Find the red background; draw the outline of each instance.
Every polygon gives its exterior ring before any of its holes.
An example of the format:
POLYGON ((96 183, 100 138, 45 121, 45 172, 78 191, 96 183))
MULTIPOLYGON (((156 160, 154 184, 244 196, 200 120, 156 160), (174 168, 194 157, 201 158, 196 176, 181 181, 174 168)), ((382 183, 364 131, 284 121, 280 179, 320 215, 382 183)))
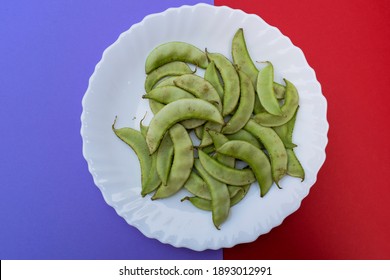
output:
POLYGON ((297 212, 286 218, 282 225, 273 229, 270 233, 259 237, 255 243, 237 245, 233 248, 224 250, 224 259, 390 259, 390 185, 388 176, 390 172, 389 110, 390 102, 390 1, 317 1, 303 0, 285 1, 215 0, 215 6, 225 5, 258 15, 271 25, 275 26, 305 53, 308 62, 315 70, 322 87, 322 91, 328 102, 329 142, 326 150, 327 158, 318 175, 318 180, 297 212))

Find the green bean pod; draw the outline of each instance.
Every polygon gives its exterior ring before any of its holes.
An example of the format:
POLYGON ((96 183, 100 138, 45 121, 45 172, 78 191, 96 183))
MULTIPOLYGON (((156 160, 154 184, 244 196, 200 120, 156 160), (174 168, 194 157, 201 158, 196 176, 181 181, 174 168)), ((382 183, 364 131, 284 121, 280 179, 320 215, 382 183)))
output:
POLYGON ((287 153, 283 143, 279 137, 276 133, 272 128, 264 127, 258 124, 254 120, 249 120, 244 129, 251 133, 261 141, 270 156, 272 173, 273 179, 279 187, 279 180, 286 174, 287 166, 287 153))
POLYGON ((269 127, 273 127, 282 125, 288 122, 293 116, 299 104, 299 97, 298 92, 295 86, 288 80, 284 79, 286 83, 285 102, 281 108, 282 116, 272 115, 266 112, 263 112, 255 115, 253 118, 255 121, 263 126, 269 127))
POLYGON ((170 103, 163 107, 152 119, 149 125, 149 128, 146 139, 149 148, 150 154, 154 153, 157 149, 166 131, 175 124, 183 120, 195 118, 198 119, 203 119, 223 124, 223 119, 220 113, 215 106, 211 105, 209 102, 199 99, 181 99, 170 103))
POLYGON ((171 196, 180 190, 184 185, 188 179, 191 173, 193 167, 194 159, 193 148, 191 139, 186 130, 181 124, 176 124, 169 129, 169 134, 171 139, 173 143, 174 153, 173 161, 169 175, 166 185, 162 185, 157 190, 152 199, 158 199, 165 198, 171 196))
POLYGON ((165 77, 170 76, 181 75, 191 73, 193 73, 193 71, 186 63, 178 61, 174 61, 163 65, 149 73, 147 76, 145 80, 145 91, 148 92, 155 86, 157 82, 165 77))
POLYGON ((192 171, 189 177, 184 186, 184 188, 192 194, 196 196, 207 200, 211 200, 211 197, 209 189, 207 185, 203 179, 194 171, 192 171))
POLYGON ((304 170, 293 149, 287 149, 288 162, 287 169, 287 174, 291 176, 296 177, 301 179, 301 181, 304 181, 305 177, 305 173, 304 170))
POLYGON ((234 157, 243 161, 247 163, 251 168, 259 184, 261 197, 267 194, 273 183, 271 168, 271 165, 267 157, 263 151, 248 143, 248 142, 237 140, 232 140, 227 142, 218 149, 217 148, 217 152, 226 155, 234 157))
POLYGON ((251 144, 260 149, 263 149, 264 147, 254 135, 247 131, 243 129, 242 129, 237 132, 233 134, 230 134, 226 135, 227 139, 230 140, 240 140, 245 141, 251 144))
POLYGON ((214 178, 224 183, 237 186, 241 186, 252 183, 257 180, 256 179, 253 173, 250 169, 236 169, 225 165, 219 162, 205 153, 199 149, 198 153, 200 161, 208 174, 214 178))
POLYGON ((116 118, 112 126, 112 129, 116 136, 133 149, 139 159, 141 172, 141 182, 142 188, 145 188, 150 168, 152 164, 152 158, 149 154, 149 150, 146 142, 144 138, 140 132, 132 128, 126 127, 118 129, 115 128, 116 118))
POLYGON ((215 61, 211 61, 208 66, 206 70, 204 75, 204 79, 211 83, 219 95, 221 100, 223 100, 223 85, 221 81, 220 74, 219 74, 214 62, 215 61))
POLYGON ((228 190, 227 185, 215 179, 206 172, 206 171, 199 160, 200 159, 196 159, 194 163, 195 167, 199 174, 203 179, 206 183, 209 189, 211 196, 211 201, 212 219, 214 224, 217 229, 220 229, 221 224, 228 218, 230 206, 230 198, 228 190))
MULTIPOLYGON (((173 143, 169 135, 169 133, 166 133, 162 140, 162 141, 157 151, 157 155, 155 152, 153 155, 156 155, 156 169, 157 173, 161 180, 163 185, 167 185, 167 183, 170 171, 174 153, 174 148, 173 143)), ((156 173, 154 169, 152 172, 156 173)))
POLYGON ((216 106, 221 113, 222 109, 222 103, 220 97, 218 93, 211 83, 201 77, 194 74, 186 74, 178 77, 174 80, 174 84, 178 87, 192 94, 196 97, 207 101, 216 106))
POLYGON ((155 69, 167 63, 175 61, 180 61, 190 63, 204 69, 207 67, 208 63, 207 57, 203 51, 191 44, 183 42, 174 41, 166 43, 160 45, 151 51, 146 59, 145 66, 145 70, 146 74, 148 74, 155 69))
MULTIPOLYGON (((220 133, 213 131, 209 131, 209 134, 212 139, 213 142, 216 149, 217 149, 230 140, 224 135, 220 133)), ((226 156, 222 154, 218 153, 216 153, 215 158, 221 163, 229 167, 234 168, 235 166, 235 159, 232 157, 226 156)))
POLYGON ((255 91, 250 79, 243 71, 238 70, 239 77, 240 81, 240 96, 239 103, 237 109, 233 115, 223 128, 221 133, 228 134, 232 134, 237 132, 244 127, 250 118, 254 107, 255 97, 255 91))
POLYGON ((233 63, 238 66, 239 69, 247 74, 250 78, 254 87, 256 84, 257 77, 258 73, 258 70, 250 56, 249 51, 248 51, 244 34, 243 28, 239 28, 233 37, 231 51, 232 53, 233 63))
POLYGON ((209 59, 214 62, 221 75, 223 82, 224 87, 223 102, 223 108, 222 115, 226 116, 231 113, 235 110, 238 104, 240 93, 239 77, 233 64, 226 57, 221 54, 217 53, 206 53, 209 59))
POLYGON ((274 75, 274 71, 273 66, 271 62, 267 62, 267 65, 263 69, 259 71, 256 86, 257 92, 260 102, 264 108, 267 112, 273 115, 282 116, 283 114, 278 101, 275 95, 273 85, 274 75))

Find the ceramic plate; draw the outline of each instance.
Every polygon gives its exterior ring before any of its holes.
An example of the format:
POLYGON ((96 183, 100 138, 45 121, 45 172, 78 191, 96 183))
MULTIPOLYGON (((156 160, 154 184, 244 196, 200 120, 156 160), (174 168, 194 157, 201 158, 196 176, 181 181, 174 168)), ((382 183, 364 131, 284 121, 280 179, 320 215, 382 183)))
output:
POLYGON ((177 247, 186 247, 197 251, 230 247, 240 243, 251 242, 280 224, 289 215, 298 209, 303 198, 307 196, 316 179, 317 174, 325 159, 328 125, 326 118, 327 104, 313 70, 308 64, 302 51, 276 28, 269 25, 257 15, 252 15, 226 7, 217 7, 204 4, 169 9, 164 12, 147 16, 144 20, 120 35, 116 42, 106 49, 89 82, 89 86, 82 101, 83 108, 81 133, 83 141, 83 153, 96 185, 101 191, 106 202, 131 225, 137 228, 146 236, 177 247), (148 53, 159 44, 170 41, 184 41, 211 52, 219 52, 231 59, 230 48, 232 38, 239 27, 244 29, 247 45, 252 58, 257 61, 271 61, 275 69, 275 79, 281 83, 284 77, 295 83, 300 95, 300 109, 297 119, 293 139, 298 146, 295 150, 306 173, 305 181, 287 176, 280 181, 281 189, 274 186, 264 198, 260 198, 258 184, 253 184, 244 200, 232 208, 228 219, 218 231, 213 225, 210 213, 196 209, 188 202, 179 202, 187 193, 183 190, 172 197, 164 200, 151 201, 150 196, 142 198, 140 194, 140 167, 135 153, 115 136, 111 129, 115 116, 118 116, 117 127, 132 127, 139 130, 139 122, 147 111, 146 125, 153 115, 146 100, 142 99, 145 78, 144 65, 148 53))

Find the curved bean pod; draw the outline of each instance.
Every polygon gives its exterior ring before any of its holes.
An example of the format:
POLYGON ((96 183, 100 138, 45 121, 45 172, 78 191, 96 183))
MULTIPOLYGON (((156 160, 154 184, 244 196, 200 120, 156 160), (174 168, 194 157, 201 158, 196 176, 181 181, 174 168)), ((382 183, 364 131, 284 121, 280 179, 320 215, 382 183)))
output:
POLYGON ((196 97, 207 101, 211 103, 217 107, 220 112, 222 111, 222 103, 220 97, 218 93, 211 83, 201 77, 194 74, 186 74, 178 77, 174 80, 174 84, 178 87, 192 94, 196 97))
MULTIPOLYGON (((215 148, 217 149, 224 144, 230 140, 224 135, 220 133, 213 131, 209 131, 209 134, 213 141, 215 148)), ((216 153, 215 158, 221 163, 229 167, 234 168, 235 166, 235 159, 232 157, 226 156, 219 153, 216 153)))
POLYGON ((211 83, 218 93, 220 97, 221 100, 223 100, 223 86, 220 79, 220 76, 216 67, 214 61, 211 61, 206 69, 204 76, 204 79, 211 83))
POLYGON ((118 129, 115 128, 116 118, 112 126, 112 129, 116 136, 133 149, 139 159, 141 172, 141 180, 142 188, 144 188, 146 184, 147 176, 149 173, 150 168, 152 164, 152 158, 149 154, 149 150, 146 142, 140 131, 127 127, 122 128, 118 129))
POLYGON ((207 57, 203 51, 191 44, 183 42, 169 42, 158 46, 152 50, 146 59, 145 66, 145 70, 146 74, 148 74, 155 69, 167 63, 174 61, 181 61, 193 64, 201 68, 206 68, 208 64, 207 57))
MULTIPOLYGON (((155 89, 151 90, 150 92, 146 94, 147 98, 149 94, 153 93, 153 95, 157 93, 153 92, 158 88, 166 87, 166 86, 178 88, 174 85, 174 79, 178 78, 176 76, 172 76, 162 81, 157 85, 155 89)), ((203 120, 193 119, 189 119, 181 122, 182 125, 187 129, 193 129, 204 124, 207 121, 203 120)), ((164 107, 165 104, 173 101, 175 101, 171 99, 161 103, 157 101, 152 99, 153 97, 149 100, 149 104, 153 114, 155 114, 164 107)), ((188 92, 185 95, 185 96, 189 98, 193 98, 193 95, 188 92)), ((183 95, 181 98, 184 98, 184 94, 185 93, 181 94, 183 95)), ((177 95, 177 99, 179 99, 177 95)), ((155 99, 159 99, 161 98, 157 98, 155 99)))
POLYGON ((152 163, 149 172, 148 177, 146 181, 145 186, 142 187, 141 194, 143 197, 152 192, 156 190, 161 184, 161 180, 159 176, 156 171, 157 163, 157 155, 156 153, 152 155, 152 163))
POLYGON ((234 64, 238 66, 238 68, 247 74, 250 78, 254 87, 256 84, 257 77, 258 73, 258 70, 250 56, 249 52, 247 48, 243 29, 239 28, 233 37, 231 51, 234 64))
POLYGON ((198 159, 195 159, 194 165, 199 174, 203 179, 206 183, 209 189, 211 197, 212 219, 214 224, 217 229, 219 229, 220 225, 228 218, 230 206, 230 198, 228 189, 227 185, 215 179, 208 174, 198 159))
POLYGON ((212 144, 213 142, 211 137, 210 136, 209 131, 215 131, 220 132, 223 126, 221 124, 208 121, 203 127, 202 139, 200 144, 199 147, 205 147, 212 144))
POLYGON ((217 53, 206 53, 209 59, 214 62, 221 75, 223 82, 224 87, 223 102, 223 108, 222 115, 225 116, 233 112, 237 106, 239 98, 240 92, 239 78, 235 68, 231 62, 224 55, 217 53))
POLYGON ((247 163, 251 168, 259 184, 261 197, 267 194, 273 183, 271 168, 270 162, 264 152, 252 145, 247 142, 238 140, 231 140, 220 147, 217 152, 222 154, 237 158, 247 163))
POLYGON ((279 137, 276 133, 272 128, 264 127, 258 124, 254 120, 249 120, 244 129, 251 133, 261 141, 270 156, 271 164, 272 175, 275 182, 279 187, 279 180, 286 174, 287 166, 287 153, 283 143, 279 137))
MULTIPOLYGON (((212 211, 212 204, 211 200, 205 199, 197 196, 191 197, 187 196, 180 200, 183 201, 187 200, 189 201, 196 207, 199 209, 207 211, 212 211)), ((237 193, 230 197, 230 207, 232 207, 237 204, 244 198, 248 191, 250 186, 250 184, 243 187, 240 187, 240 190, 236 192, 237 193)))
MULTIPOLYGON (((174 148, 173 143, 169 135, 169 133, 166 133, 162 140, 162 141, 157 151, 157 155, 155 152, 153 155, 156 155, 156 170, 158 175, 160 178, 163 185, 167 185, 167 183, 170 171, 174 153, 174 148)), ((153 169, 152 172, 156 173, 153 169)))
POLYGON ((240 140, 245 141, 255 146, 260 149, 262 149, 264 148, 262 144, 258 140, 258 139, 249 132, 243 129, 242 129, 237 132, 233 134, 226 135, 226 136, 228 139, 229 140, 240 140))
POLYGON ((287 174, 291 176, 296 177, 301 179, 301 181, 304 181, 305 177, 305 173, 303 168, 296 155, 293 149, 287 149, 288 162, 287 169, 287 174))
MULTIPOLYGON (((232 56, 234 65, 235 65, 249 76, 251 80, 253 85, 256 86, 257 78, 259 70, 258 70, 251 57, 247 48, 243 29, 239 28, 235 34, 232 41, 232 56)), ((278 83, 274 82, 273 85, 275 95, 278 100, 284 98, 284 93, 285 89, 284 86, 278 83)))
POLYGON ((177 100, 179 99, 190 98, 195 98, 191 93, 178 87, 174 86, 165 86, 161 87, 157 87, 154 89, 143 95, 142 98, 147 99, 151 99, 163 104, 167 104, 177 100))
POLYGON ((231 118, 222 129, 222 133, 227 134, 231 134, 235 133, 245 126, 245 125, 251 117, 254 106, 255 98, 255 91, 252 83, 249 77, 242 71, 238 70, 240 81, 240 97, 238 106, 236 111, 231 118))
POLYGON ((200 149, 198 152, 200 161, 202 165, 205 169, 207 173, 216 179, 224 183, 233 185, 237 186, 241 186, 252 183, 257 180, 256 179, 253 173, 250 169, 237 169, 229 167, 219 162, 202 151, 200 149))
POLYGON ((279 126, 284 124, 288 122, 293 116, 298 106, 299 102, 299 96, 296 87, 288 80, 284 79, 286 83, 285 102, 281 108, 282 112, 282 116, 271 115, 271 114, 265 112, 257 114, 253 117, 255 121, 263 126, 270 127, 279 126))
POLYGON ((211 197, 209 189, 208 189, 207 185, 202 178, 193 171, 192 171, 189 177, 184 186, 184 188, 192 194, 196 196, 207 200, 211 200, 211 197))
POLYGON ((193 147, 191 139, 186 130, 181 124, 176 124, 169 129, 169 134, 171 139, 173 143, 174 150, 174 154, 173 161, 169 175, 168 180, 166 185, 162 185, 157 190, 152 199, 156 199, 165 198, 170 196, 174 194, 182 188, 186 182, 189 177, 191 173, 194 161, 193 147))
POLYGON ((273 115, 282 116, 283 113, 280 108, 279 103, 274 93, 273 83, 274 77, 274 71, 273 66, 271 62, 267 62, 267 65, 263 69, 259 71, 256 86, 257 92, 260 102, 266 111, 273 115))
POLYGON ((217 108, 208 102, 200 99, 181 99, 170 103, 163 107, 152 119, 149 125, 149 129, 147 134, 146 141, 148 145, 150 154, 154 153, 157 149, 166 131, 175 124, 183 120, 195 118, 207 120, 222 124, 223 124, 223 118, 217 108))
POLYGON ((145 86, 145 91, 148 92, 153 88, 158 81, 165 77, 170 76, 181 75, 191 73, 193 73, 193 71, 186 63, 178 61, 174 61, 163 65, 149 73, 146 78, 144 88, 145 86))
POLYGON ((286 148, 287 149, 292 149, 297 146, 297 145, 293 143, 292 138, 293 129, 295 124, 296 116, 299 107, 298 105, 296 112, 295 112, 293 117, 287 123, 280 126, 274 127, 273 128, 274 130, 278 135, 280 137, 286 148))

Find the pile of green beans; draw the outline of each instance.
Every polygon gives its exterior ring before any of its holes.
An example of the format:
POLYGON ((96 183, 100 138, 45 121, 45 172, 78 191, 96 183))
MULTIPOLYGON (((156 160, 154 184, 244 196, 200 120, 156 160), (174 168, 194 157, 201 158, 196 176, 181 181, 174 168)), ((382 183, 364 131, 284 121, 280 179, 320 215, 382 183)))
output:
POLYGON ((253 182, 258 182, 260 189, 260 196, 264 197, 274 184, 280 188, 280 180, 287 175, 299 178, 304 181, 305 173, 294 151, 293 131, 299 107, 299 97, 296 87, 285 78, 284 85, 275 82, 273 65, 269 61, 262 63, 262 69, 258 69, 249 54, 244 37, 244 32, 241 27, 234 35, 231 46, 232 61, 222 54, 203 51, 193 45, 183 42, 168 42, 158 46, 148 55, 145 65, 146 74, 144 98, 149 100, 150 108, 154 115, 148 127, 140 123, 140 130, 127 127, 115 129, 115 121, 112 127, 114 133, 134 150, 139 159, 141 170, 141 196, 152 194, 151 200, 167 198, 184 188, 192 195, 180 199, 191 202, 197 208, 211 212, 212 220, 217 230, 228 217, 231 207, 240 202, 246 195, 253 182), (199 75, 192 68, 205 70, 203 75, 199 75))

